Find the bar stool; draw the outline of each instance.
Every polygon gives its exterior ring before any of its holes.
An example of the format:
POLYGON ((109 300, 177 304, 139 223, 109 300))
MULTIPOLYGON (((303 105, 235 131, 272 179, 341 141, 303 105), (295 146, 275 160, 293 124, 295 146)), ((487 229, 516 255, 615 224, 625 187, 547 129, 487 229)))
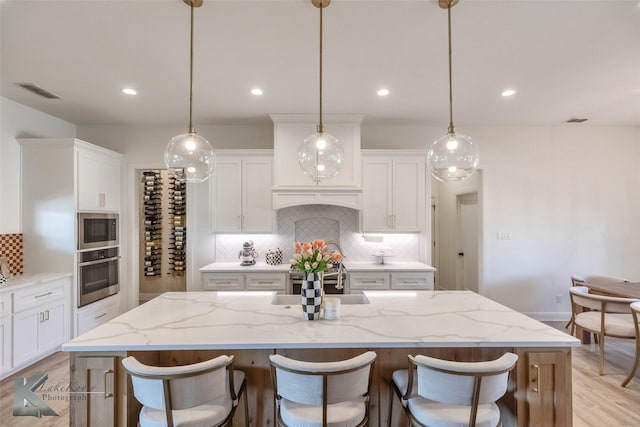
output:
MULTIPOLYGON (((414 356, 409 355, 409 369, 395 371, 392 375, 391 387, 402 404, 412 425, 433 427, 496 426, 500 421, 500 409, 495 402, 506 393, 509 373, 516 364, 518 356, 512 353, 506 353, 496 360, 479 362, 464 362, 448 361, 421 355, 414 356)), ((392 421, 393 397, 391 393, 389 401, 389 427, 392 421)))
POLYGON ((139 418, 139 427, 213 426, 218 427, 231 425, 240 396, 243 395, 244 405, 245 425, 249 426, 245 376, 243 372, 233 369, 234 356, 223 355, 210 360, 185 366, 163 367, 150 366, 141 363, 132 356, 121 361, 124 368, 131 376, 135 398, 143 405, 139 418))
POLYGON ((377 353, 369 351, 355 357, 344 361, 316 363, 295 360, 277 354, 270 356, 271 370, 275 390, 277 413, 277 425, 282 427, 293 426, 298 427, 325 426, 367 426, 369 421, 369 391, 372 379, 372 367, 377 353))

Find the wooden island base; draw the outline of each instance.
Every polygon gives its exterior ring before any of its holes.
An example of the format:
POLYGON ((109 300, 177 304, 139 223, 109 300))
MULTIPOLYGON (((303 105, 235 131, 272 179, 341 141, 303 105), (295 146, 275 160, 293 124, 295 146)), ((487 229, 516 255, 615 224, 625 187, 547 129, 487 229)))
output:
MULTIPOLYGON (((85 398, 71 401, 71 426, 136 426, 140 405, 133 396, 130 382, 121 366, 121 359, 131 354, 144 363, 160 366, 171 366, 189 364, 209 359, 221 354, 235 354, 235 367, 244 371, 247 378, 250 425, 257 427, 274 426, 274 396, 268 360, 268 356, 276 352, 292 358, 310 361, 331 361, 349 358, 371 349, 377 353, 371 391, 371 427, 387 426, 390 398, 394 398, 393 426, 406 426, 408 422, 398 401, 391 393, 387 382, 395 369, 407 369, 407 354, 423 354, 445 359, 463 361, 477 361, 494 359, 508 350, 517 353, 519 358, 516 368, 511 374, 510 391, 501 401, 517 419, 517 426, 572 426, 571 347, 527 348, 500 348, 496 347, 470 348, 319 348, 315 349, 274 349, 186 350, 140 351, 118 352, 75 352, 71 354, 71 378, 73 387, 79 390, 94 391, 85 398)), ((244 425, 241 410, 236 416, 236 425, 244 425)))

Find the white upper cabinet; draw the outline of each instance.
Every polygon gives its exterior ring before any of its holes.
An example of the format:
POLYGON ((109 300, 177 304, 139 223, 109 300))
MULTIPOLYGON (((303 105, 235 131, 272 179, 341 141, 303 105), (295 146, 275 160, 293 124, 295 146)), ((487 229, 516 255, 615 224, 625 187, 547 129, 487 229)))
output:
POLYGON ((217 154, 215 175, 210 183, 210 199, 211 227, 213 232, 220 233, 269 233, 273 231, 274 215, 271 202, 272 198, 271 194, 273 167, 273 161, 271 155, 255 156, 229 156, 217 154))
POLYGON ((305 175, 298 163, 298 150, 303 141, 317 130, 317 117, 302 115, 271 115, 274 125, 274 188, 292 188, 305 189, 321 187, 326 188, 341 188, 348 189, 355 188, 359 189, 361 185, 360 156, 360 124, 362 117, 354 115, 342 116, 327 115, 324 121, 325 131, 335 136, 343 146, 344 152, 344 161, 342 169, 333 177, 322 181, 317 185, 309 176, 305 175))
POLYGON ((77 209, 80 211, 119 211, 120 205, 120 158, 116 156, 109 154, 105 151, 100 151, 80 145, 76 146, 77 172, 77 200, 78 204, 77 209))
POLYGON ((423 154, 410 155, 401 155, 390 152, 375 152, 363 154, 363 232, 394 232, 403 233, 423 231, 425 222, 425 162, 423 154))

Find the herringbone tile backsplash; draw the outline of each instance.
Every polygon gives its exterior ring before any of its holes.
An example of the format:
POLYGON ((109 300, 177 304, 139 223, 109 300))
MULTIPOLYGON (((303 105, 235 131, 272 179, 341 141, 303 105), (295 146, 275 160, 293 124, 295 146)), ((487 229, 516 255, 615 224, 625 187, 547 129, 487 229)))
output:
POLYGON ((358 233, 358 211, 348 208, 324 205, 307 205, 280 209, 277 213, 277 234, 233 235, 224 235, 220 234, 216 236, 216 262, 233 262, 238 261, 238 253, 244 241, 253 239, 254 245, 259 255, 258 261, 265 261, 264 255, 267 250, 283 249, 283 262, 287 263, 293 253, 293 248, 295 241, 308 241, 316 239, 331 240, 337 240, 340 244, 345 256, 345 261, 360 262, 377 261, 371 254, 383 245, 393 251, 393 261, 419 261, 419 234, 385 234, 382 243, 365 242, 362 235, 358 233))

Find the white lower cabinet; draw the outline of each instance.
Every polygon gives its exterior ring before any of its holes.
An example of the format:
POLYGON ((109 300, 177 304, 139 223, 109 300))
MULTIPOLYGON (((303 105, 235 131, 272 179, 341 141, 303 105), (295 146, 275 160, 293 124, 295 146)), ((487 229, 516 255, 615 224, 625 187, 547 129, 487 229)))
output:
POLYGON ((350 290, 385 290, 390 289, 390 282, 389 273, 383 271, 381 272, 349 273, 349 280, 350 290))
POLYGON ((35 360, 50 353, 63 343, 69 339, 69 311, 68 292, 70 285, 70 278, 64 278, 21 289, 13 293, 13 325, 12 342, 13 352, 12 365, 14 369, 21 365, 35 360))
POLYGON ((11 359, 12 341, 12 319, 10 315, 0 317, 0 374, 10 369, 12 365, 11 359))
POLYGON ((392 272, 384 271, 380 272, 369 272, 349 273, 349 281, 351 293, 360 293, 365 290, 434 290, 434 276, 432 271, 396 271, 392 272))
POLYGON ((276 291, 282 293, 286 291, 287 278, 285 273, 270 273, 266 272, 244 273, 238 273, 224 272, 218 273, 208 272, 202 274, 202 278, 204 290, 219 291, 276 291))
POLYGON ((119 296, 117 294, 104 299, 103 299, 84 307, 78 309, 77 314, 78 335, 82 334, 116 317, 119 313, 119 296))

